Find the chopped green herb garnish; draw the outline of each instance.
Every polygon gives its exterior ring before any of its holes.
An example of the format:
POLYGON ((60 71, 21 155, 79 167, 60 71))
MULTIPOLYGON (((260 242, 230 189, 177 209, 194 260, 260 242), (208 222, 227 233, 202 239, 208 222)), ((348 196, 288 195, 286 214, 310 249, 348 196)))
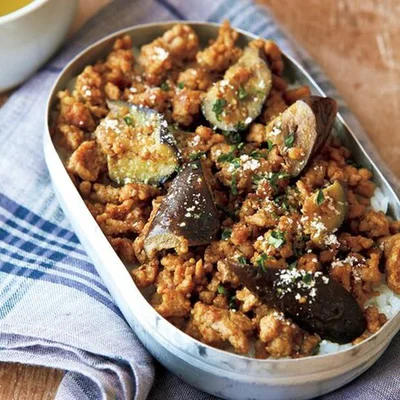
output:
POLYGON ((291 148, 293 146, 295 139, 295 134, 293 133, 288 133, 290 134, 286 136, 284 140, 284 143, 287 148, 291 148))
POLYGON ((248 155, 251 157, 256 159, 265 158, 266 158, 266 155, 260 151, 255 150, 253 151, 248 155))
POLYGON ((239 151, 243 149, 246 144, 245 142, 242 142, 238 144, 237 147, 237 148, 239 151))
POLYGON ((252 181, 255 185, 259 185, 257 184, 265 177, 262 175, 258 174, 254 174, 252 177, 252 181))
POLYGON ((275 172, 277 173, 272 173, 268 179, 269 182, 273 189, 276 190, 278 189, 277 185, 279 180, 284 179, 286 179, 290 177, 290 175, 286 173, 282 172, 275 172))
POLYGON ((234 175, 232 176, 231 185, 231 191, 233 195, 237 195, 238 193, 237 186, 237 182, 236 175, 234 175))
POLYGON ((297 260, 294 261, 288 265, 288 268, 291 269, 296 269, 297 265, 297 260))
POLYGON ((248 263, 246 258, 243 256, 239 256, 238 259, 239 263, 243 265, 246 265, 248 263))
POLYGON ((317 205, 321 205, 324 202, 325 198, 322 190, 319 190, 316 197, 316 201, 317 205))
POLYGON ((218 157, 217 161, 220 162, 230 162, 235 158, 234 153, 234 152, 236 148, 235 146, 231 146, 230 152, 222 154, 218 157))
POLYGON ((221 240, 226 240, 230 238, 232 233, 232 229, 230 228, 225 228, 222 232, 221 236, 221 240))
POLYGON ((286 194, 282 194, 282 195, 277 196, 273 199, 275 203, 279 205, 286 211, 290 210, 289 209, 289 205, 287 201, 286 194))
POLYGON ((302 280, 306 285, 310 285, 312 280, 312 276, 311 274, 307 272, 302 278, 302 280))
POLYGON ((235 130, 240 132, 246 130, 247 126, 244 122, 241 121, 239 122, 235 125, 235 130))
POLYGON ((133 124, 133 118, 129 116, 126 116, 123 118, 125 122, 128 126, 132 126, 133 124))
POLYGON ((283 232, 278 230, 273 230, 268 238, 268 243, 276 248, 278 248, 280 247, 286 242, 285 237, 283 232))
POLYGON ((261 180, 266 179, 274 190, 278 190, 278 184, 279 180, 284 179, 290 178, 290 175, 284 172, 276 172, 274 173, 270 173, 267 175, 256 174, 252 176, 252 182, 257 185, 261 180))
POLYGON ((320 343, 318 343, 314 348, 312 352, 313 357, 314 356, 319 354, 320 350, 320 343))
POLYGON ((191 169, 194 170, 198 170, 198 165, 196 163, 192 163, 191 165, 191 169))
POLYGON ((170 86, 169 86, 168 82, 164 81, 166 82, 163 82, 160 86, 161 90, 166 91, 170 90, 170 86))
POLYGON ((239 143, 242 141, 242 137, 239 131, 239 130, 235 131, 224 131, 222 132, 223 134, 227 139, 230 143, 235 144, 239 143))
POLYGON ((182 90, 185 86, 183 82, 179 82, 177 85, 178 89, 182 90))
POLYGON ((212 109, 212 110, 215 114, 216 117, 218 121, 221 121, 221 115, 223 111, 225 106, 226 106, 227 102, 225 99, 217 99, 214 103, 212 109))
POLYGON ((269 151, 272 150, 273 146, 274 148, 274 143, 270 140, 268 138, 267 143, 267 147, 269 151))
POLYGON ((178 165, 176 166, 175 166, 174 170, 176 170, 174 171, 178 173, 181 172, 182 168, 182 167, 178 165))
POLYGON ((189 155, 189 159, 190 161, 194 161, 201 158, 202 157, 206 155, 206 152, 202 151, 198 152, 194 152, 189 155))
POLYGON ((232 296, 229 302, 229 309, 237 310, 239 308, 238 301, 236 297, 237 296, 232 296))
POLYGON ((248 95, 248 94, 244 88, 243 87, 239 87, 238 92, 238 96, 239 100, 244 100, 248 95))
POLYGON ((265 272, 266 271, 265 266, 265 261, 267 260, 268 256, 264 253, 260 255, 256 261, 256 265, 260 268, 265 272))
POLYGON ((227 291, 223 285, 219 285, 217 289, 218 294, 224 295, 225 296, 227 295, 227 291))
POLYGON ((234 159, 230 162, 235 168, 239 168, 240 166, 240 158, 236 158, 234 159))

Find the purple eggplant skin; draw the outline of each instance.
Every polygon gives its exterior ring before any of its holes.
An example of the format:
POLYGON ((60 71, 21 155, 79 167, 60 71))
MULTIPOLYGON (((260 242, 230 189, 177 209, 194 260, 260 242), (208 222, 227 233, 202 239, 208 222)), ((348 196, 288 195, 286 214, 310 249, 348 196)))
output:
POLYGON ((294 103, 281 114, 274 118, 266 127, 266 137, 272 144, 277 146, 285 161, 287 173, 294 177, 299 175, 304 169, 314 158, 318 154, 329 137, 334 123, 337 111, 337 104, 335 100, 318 96, 309 96, 298 100, 294 103), (288 151, 290 147, 295 147, 301 149, 303 153, 302 159, 292 159, 289 155, 288 151))
POLYGON ((199 159, 185 165, 172 182, 167 194, 162 201, 159 208, 154 217, 144 242, 144 248, 148 256, 152 257, 156 252, 167 249, 178 248, 184 239, 188 246, 196 246, 208 244, 215 239, 220 228, 219 215, 205 174, 204 174, 202 161, 199 159))
POLYGON ((301 328, 310 333, 316 333, 323 339, 342 344, 351 342, 363 334, 367 325, 363 312, 357 302, 345 288, 333 279, 329 279, 321 273, 311 274, 304 271, 293 269, 284 269, 278 270, 270 268, 257 268, 248 264, 243 264, 230 260, 229 265, 231 269, 238 277, 244 286, 259 296, 260 300, 281 310, 286 317, 290 318, 301 328), (299 297, 307 301, 300 302, 299 297), (304 283, 310 281, 310 284, 304 283))
POLYGON ((313 149, 310 156, 310 161, 319 152, 327 140, 330 134, 335 121, 336 116, 338 109, 337 103, 334 99, 327 97, 321 97, 312 95, 301 99, 303 101, 310 107, 313 112, 316 119, 316 125, 317 135, 313 149))

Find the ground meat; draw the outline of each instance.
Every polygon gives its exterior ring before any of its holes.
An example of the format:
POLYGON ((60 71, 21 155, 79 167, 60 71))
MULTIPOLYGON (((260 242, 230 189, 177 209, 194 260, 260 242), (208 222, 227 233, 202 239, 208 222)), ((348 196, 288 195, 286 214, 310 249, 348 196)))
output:
POLYGON ((107 82, 104 88, 105 93, 108 99, 113 100, 119 100, 121 96, 121 91, 118 86, 117 86, 111 82, 107 82))
MULTIPOLYGON (((186 160, 190 160, 191 155, 201 152, 205 153, 212 148, 212 154, 214 154, 215 160, 218 158, 219 150, 219 146, 225 146, 230 147, 224 143, 224 139, 223 135, 214 132, 211 128, 201 125, 196 128, 195 133, 182 132, 182 135, 178 139, 179 144, 182 149, 183 155, 186 160)), ((215 180, 212 175, 207 178, 212 186, 214 186, 211 181, 215 180)))
POLYGON ((89 108, 92 106, 98 106, 105 107, 105 98, 103 89, 104 83, 101 74, 95 70, 93 66, 86 66, 82 73, 78 75, 73 93, 74 97, 86 104, 89 108))
POLYGON ((368 210, 364 214, 360 220, 359 231, 365 233, 367 237, 374 238, 389 235, 389 220, 383 212, 377 212, 372 210, 368 210))
POLYGON ((189 314, 192 307, 189 299, 181 292, 173 290, 165 290, 161 295, 155 294, 151 300, 151 304, 160 315, 167 318, 170 317, 181 317, 185 316, 189 314))
POLYGON ((169 94, 165 91, 160 88, 147 88, 146 90, 140 93, 131 95, 129 101, 134 104, 143 106, 151 108, 159 112, 163 113, 168 109, 169 105, 169 94))
POLYGON ((198 117, 200 113, 200 108, 203 95, 201 91, 187 89, 185 88, 178 91, 175 95, 172 102, 173 112, 172 116, 175 122, 179 123, 183 126, 188 126, 192 124, 198 117))
POLYGON ((149 44, 142 46, 141 50, 140 61, 150 82, 160 82, 160 77, 162 78, 167 72, 184 61, 191 60, 195 57, 199 45, 198 38, 194 31, 187 25, 179 24, 166 31, 162 37, 158 38, 149 44))
POLYGON ((396 235, 384 238, 382 242, 383 247, 386 260, 385 263, 385 267, 387 279, 387 284, 396 294, 400 294, 400 234, 396 234, 396 235))
POLYGON ((265 349, 270 356, 276 358, 295 356, 301 351, 305 355, 310 355, 319 341, 318 337, 310 335, 305 339, 303 339, 303 333, 296 325, 292 324, 283 318, 282 314, 275 311, 261 318, 259 327, 260 331, 260 340, 265 343, 265 349))
POLYGON ((160 194, 159 188, 141 183, 130 183, 120 187, 115 187, 110 185, 106 185, 95 183, 91 186, 91 190, 88 192, 88 196, 92 201, 104 204, 110 203, 119 204, 127 200, 132 200, 136 203, 149 200, 160 194))
POLYGON ((286 103, 286 104, 291 105, 302 98, 311 95, 311 91, 309 87, 310 86, 302 86, 300 87, 288 90, 285 91, 283 97, 286 103))
POLYGON ((222 283, 229 283, 232 287, 236 287, 239 286, 240 281, 239 280, 235 273, 231 271, 225 260, 221 260, 217 262, 218 277, 219 277, 222 283))
POLYGON ((82 130, 74 125, 63 124, 58 127, 58 131, 60 134, 60 138, 58 142, 60 146, 68 150, 74 151, 78 148, 80 144, 84 141, 85 137, 83 130, 82 130))
POLYGON ((110 243, 121 259, 126 263, 131 264, 135 262, 136 262, 136 258, 134 254, 133 245, 132 241, 129 239, 121 237, 108 237, 108 239, 110 243))
POLYGON ((256 123, 252 124, 247 134, 246 139, 249 142, 255 142, 260 144, 264 142, 265 138, 265 125, 264 125, 256 123))
POLYGON ((178 83, 184 87, 191 90, 195 90, 206 91, 212 84, 214 80, 213 77, 209 71, 203 68, 199 67, 191 67, 180 73, 178 79, 178 83))
POLYGON ((299 258, 297 264, 297 269, 301 269, 314 273, 320 270, 321 270, 321 265, 318 259, 316 254, 312 253, 307 253, 299 258))
POLYGON ((261 305, 261 304, 258 298, 251 292, 246 288, 243 288, 243 289, 236 291, 236 299, 242 302, 241 306, 241 310, 245 313, 246 313, 261 305))
POLYGON ((382 275, 379 268, 380 261, 382 254, 381 249, 373 249, 369 251, 369 257, 366 262, 365 266, 359 269, 358 276, 365 282, 370 283, 374 285, 378 285, 382 279, 382 275))
POLYGON ((276 90, 280 92, 285 92, 288 86, 287 82, 280 76, 273 74, 272 79, 272 87, 276 90))
POLYGON ((282 54, 279 48, 275 42, 270 40, 265 40, 264 43, 264 51, 266 55, 273 73, 279 76, 281 76, 283 73, 284 66, 282 58, 282 54))
POLYGON ((96 220, 105 234, 112 236, 130 233, 134 233, 138 234, 143 230, 148 218, 149 213, 146 209, 136 205, 133 199, 127 199, 119 205, 108 203, 105 207, 104 212, 96 217, 96 220))
POLYGON ((351 290, 351 272, 352 274, 351 266, 348 264, 343 264, 345 265, 334 267, 336 268, 331 268, 329 272, 329 277, 334 279, 340 283, 346 290, 350 292, 351 290))
POLYGON ((282 54, 277 44, 271 40, 257 39, 250 42, 250 46, 258 49, 264 54, 267 59, 270 68, 273 73, 278 76, 281 76, 283 73, 284 66, 282 58, 282 54))
POLYGON ((157 277, 159 266, 159 261, 154 259, 145 264, 142 264, 140 267, 132 269, 131 274, 136 284, 140 288, 145 288, 153 285, 157 277))
POLYGON ((103 76, 104 81, 112 83, 121 89, 130 85, 132 80, 134 61, 132 40, 128 34, 116 40, 114 44, 113 49, 108 56, 102 68, 103 76))
POLYGON ((160 196, 152 201, 152 209, 148 220, 139 235, 134 242, 134 251, 137 258, 141 263, 147 262, 148 256, 144 249, 144 242, 147 235, 150 229, 153 220, 159 208, 163 198, 163 196, 160 196))
POLYGON ((230 254, 232 254, 233 246, 227 241, 219 241, 215 242, 212 242, 206 249, 204 253, 204 259, 206 266, 208 265, 212 268, 213 264, 216 264, 220 260, 224 259, 230 254))
POLYGON ((339 240, 341 243, 343 251, 344 250, 349 250, 353 252, 360 252, 363 250, 367 250, 371 248, 374 244, 374 242, 372 239, 361 236, 362 235, 353 236, 348 233, 343 233, 339 236, 339 240))
POLYGON ((285 111, 287 107, 287 105, 283 98, 282 92, 277 91, 272 89, 267 98, 264 106, 264 110, 260 118, 263 124, 267 124, 271 121, 277 116, 281 113, 285 111))
POLYGON ((225 310, 210 306, 197 302, 194 306, 191 313, 192 319, 192 323, 197 329, 203 342, 211 344, 221 341, 228 341, 239 354, 246 354, 249 350, 249 343, 248 336, 253 329, 252 322, 242 312, 233 312, 229 310, 225 310))
MULTIPOLYGON (((254 225, 261 228, 270 228, 275 226, 277 222, 276 216, 273 215, 270 210, 266 211, 265 209, 259 209, 255 214, 248 216, 247 215, 244 219, 247 224, 254 225)), ((252 230, 250 228, 246 228, 251 232, 252 230)), ((235 226, 235 227, 237 231, 237 227, 235 226)), ((241 226, 239 225, 237 224, 237 226, 241 226)))
POLYGON ((361 217, 364 213, 367 207, 359 202, 359 197, 358 199, 352 190, 348 190, 347 192, 348 200, 348 206, 347 219, 351 220, 355 220, 361 217))
POLYGON ((384 314, 379 313, 379 310, 374 306, 369 306, 365 311, 365 315, 367 322, 367 330, 372 334, 377 332, 387 321, 387 319, 384 314))
POLYGON ((242 53, 241 49, 235 46, 235 43, 238 37, 238 33, 230 27, 229 23, 225 20, 220 29, 217 39, 208 47, 202 51, 198 52, 197 59, 198 64, 205 69, 211 71, 223 71, 236 62, 242 53))
POLYGON ((318 160, 318 161, 312 163, 312 164, 302 177, 301 180, 305 185, 307 189, 308 193, 312 193, 315 188, 323 186, 324 184, 326 173, 326 163, 323 161, 318 160))
POLYGON ((96 181, 98 177, 100 170, 104 168, 105 164, 105 160, 104 155, 100 152, 98 147, 95 141, 85 141, 77 148, 71 156, 68 165, 68 169, 73 173, 79 176, 82 180, 91 181, 96 181))
POLYGON ((89 108, 81 102, 77 100, 69 94, 68 90, 63 92, 59 92, 58 96, 60 100, 60 114, 58 118, 61 123, 64 122, 71 125, 75 126, 81 129, 89 132, 93 132, 95 128, 95 122, 89 108))

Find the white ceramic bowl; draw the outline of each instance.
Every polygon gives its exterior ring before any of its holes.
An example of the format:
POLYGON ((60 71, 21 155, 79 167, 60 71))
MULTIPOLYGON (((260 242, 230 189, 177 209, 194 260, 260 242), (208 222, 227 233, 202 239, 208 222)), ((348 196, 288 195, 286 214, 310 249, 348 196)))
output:
POLYGON ((78 0, 33 0, 32 3, 9 14, 0 17, 0 92, 13 88, 25 80, 42 65, 52 55, 62 42, 66 35, 76 11, 78 0))
MULTIPOLYGON (((297 359, 268 360, 257 360, 219 350, 199 342, 176 328, 154 310, 135 285, 128 271, 111 246, 90 213, 67 173, 57 152, 47 128, 44 137, 44 153, 56 194, 64 211, 69 218, 80 240, 129 324, 146 347, 160 362, 177 375, 199 389, 227 399, 307 399, 324 394, 345 385, 369 368, 383 353, 400 328, 400 312, 387 322, 381 330, 360 344, 337 353, 297 359)), ((145 44, 162 34, 176 22, 169 22, 136 26, 113 34, 94 44, 80 54, 66 66, 56 82, 50 95, 45 120, 50 121, 51 112, 57 100, 57 91, 65 88, 71 80, 88 64, 103 58, 111 49, 116 37, 129 33, 136 47, 145 44)), ((345 123, 339 114, 334 126, 342 141, 352 150, 356 161, 368 165, 373 172, 375 181, 389 199, 391 212, 395 218, 400 219, 400 202, 386 180, 345 123)), ((314 94, 325 95, 321 89, 304 69, 290 57, 285 56, 285 76, 291 83, 308 84, 314 94)), ((207 44, 209 39, 217 35, 218 24, 185 22, 192 26, 199 36, 202 44, 207 44)), ((241 34, 239 40, 241 46, 253 39, 254 35, 238 30, 241 34)))

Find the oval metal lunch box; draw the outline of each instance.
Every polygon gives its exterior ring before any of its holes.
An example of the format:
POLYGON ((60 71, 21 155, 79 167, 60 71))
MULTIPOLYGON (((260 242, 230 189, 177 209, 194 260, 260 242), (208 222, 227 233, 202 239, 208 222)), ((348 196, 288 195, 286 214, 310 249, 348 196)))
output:
MULTIPOLYGON (((81 242, 130 326, 151 354, 176 375, 195 387, 208 393, 228 399, 307 399, 324 394, 345 385, 365 371, 381 356, 400 327, 400 313, 387 322, 380 331, 361 343, 350 348, 333 354, 321 355, 299 359, 259 360, 226 352, 201 343, 176 328, 156 312, 143 296, 134 283, 128 271, 111 246, 95 221, 68 175, 50 135, 50 119, 58 91, 66 88, 69 82, 82 71, 85 66, 102 58, 110 51, 116 38, 124 34, 131 36, 136 48, 153 40, 179 21, 172 22, 141 25, 122 30, 104 38, 83 51, 64 68, 51 91, 46 112, 47 128, 44 137, 44 149, 46 162, 49 169, 55 192, 63 209, 81 242)), ((389 199, 389 211, 393 217, 400 219, 400 202, 393 190, 339 114, 334 129, 345 145, 351 149, 357 162, 362 163, 373 171, 375 183, 389 199)), ((308 84, 313 93, 324 96, 323 91, 303 68, 292 57, 284 56, 285 68, 285 77, 290 83, 308 84)), ((203 45, 217 35, 219 26, 215 24, 194 22, 186 22, 196 31, 203 45)), ((256 38, 254 35, 238 30, 240 34, 239 42, 241 46, 256 38)))

